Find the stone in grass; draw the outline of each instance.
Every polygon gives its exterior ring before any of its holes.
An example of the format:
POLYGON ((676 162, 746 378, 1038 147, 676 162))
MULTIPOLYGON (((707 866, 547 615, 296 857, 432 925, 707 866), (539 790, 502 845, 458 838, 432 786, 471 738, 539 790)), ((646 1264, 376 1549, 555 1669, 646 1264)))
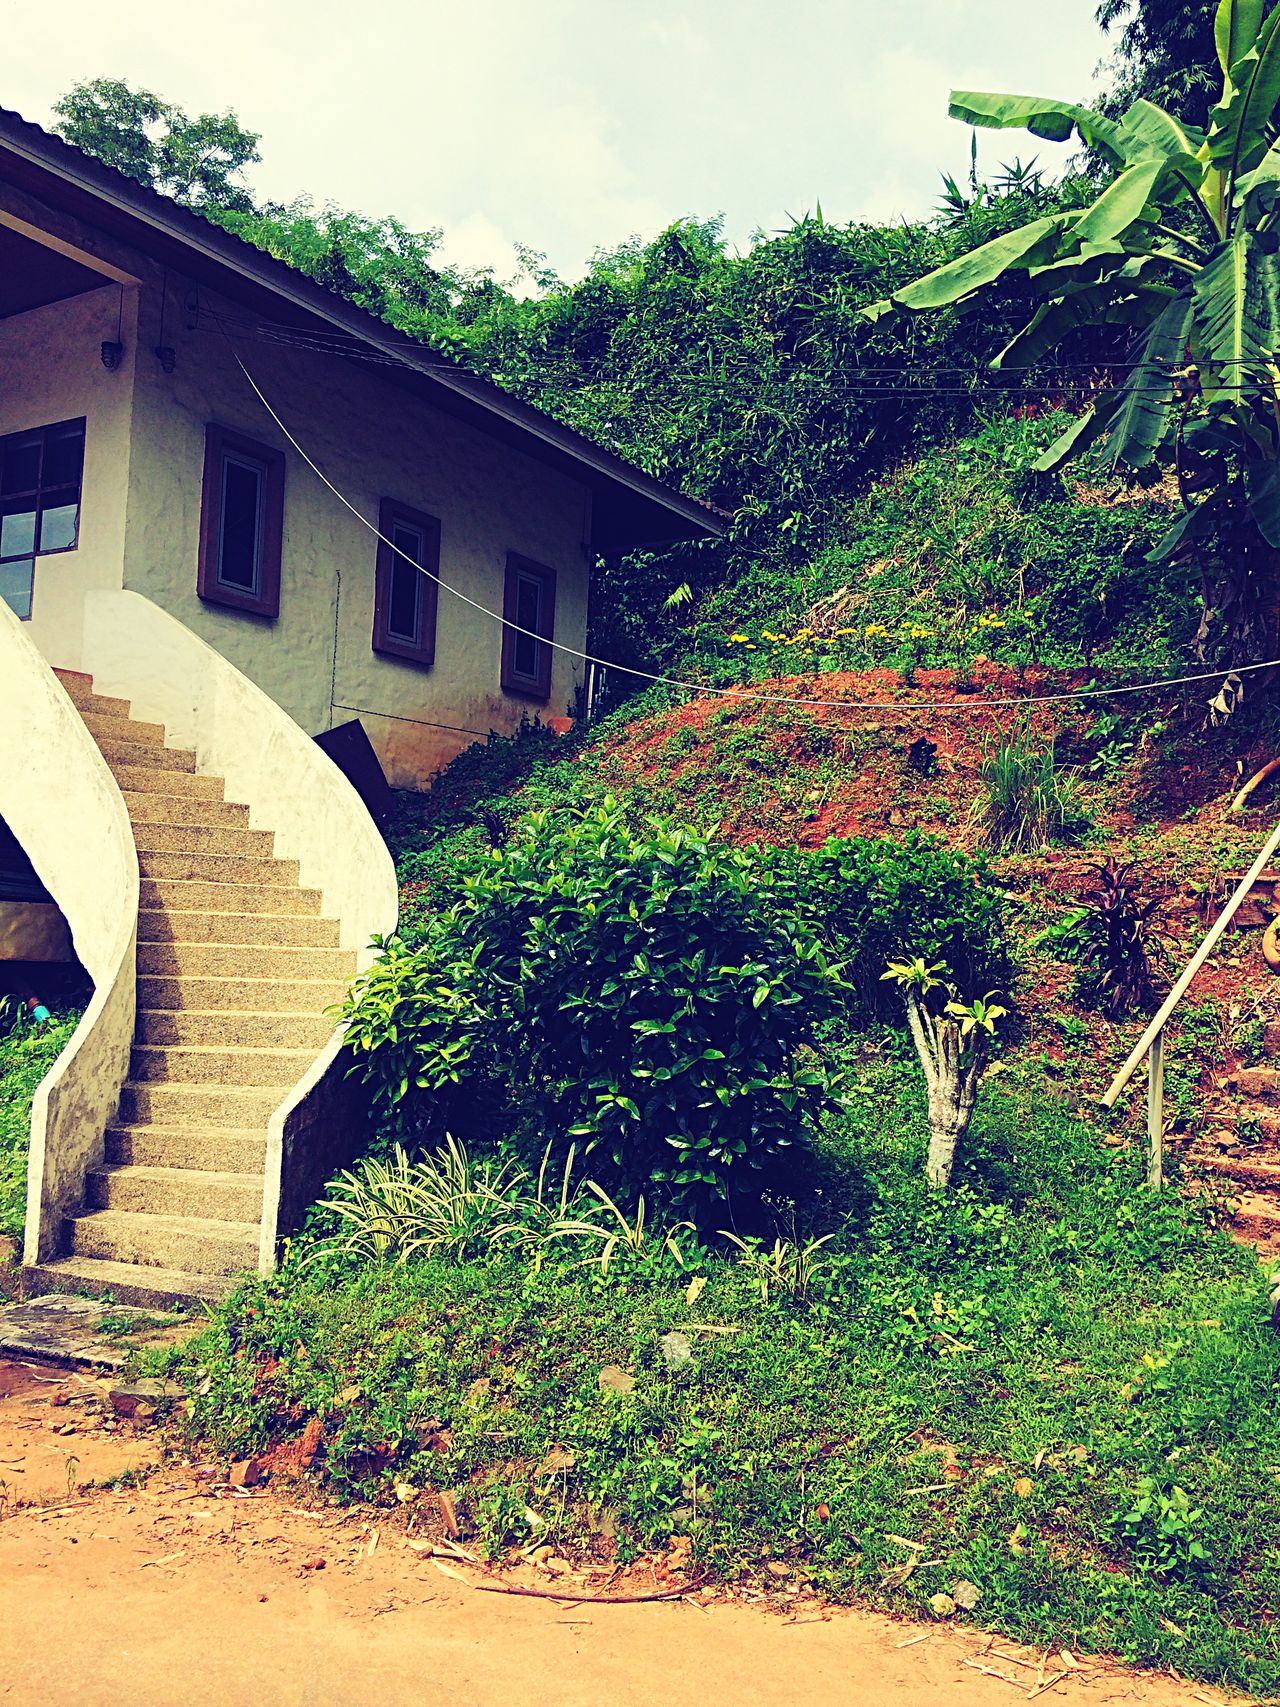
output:
POLYGON ((692 1345, 687 1335, 677 1330, 672 1330, 661 1337, 660 1346, 667 1369, 673 1371, 691 1366, 693 1360, 692 1345))
POLYGON ((109 1401, 116 1414, 123 1417, 132 1417, 139 1412, 163 1413, 186 1399, 185 1389, 176 1384, 154 1379, 143 1379, 131 1383, 118 1385, 110 1389, 109 1401))
POLYGON ((606 1365, 599 1371, 598 1386, 603 1391, 621 1394, 631 1394, 635 1387, 635 1378, 617 1365, 606 1365))
POLYGON ((939 1591, 931 1596, 929 1602, 930 1607, 936 1616, 943 1618, 952 1616, 956 1610, 956 1603, 950 1595, 939 1591))
POLYGON ((956 1606, 967 1611, 972 1611, 976 1606, 981 1598, 981 1591, 976 1584, 966 1579, 962 1579, 953 1584, 952 1597, 956 1606))

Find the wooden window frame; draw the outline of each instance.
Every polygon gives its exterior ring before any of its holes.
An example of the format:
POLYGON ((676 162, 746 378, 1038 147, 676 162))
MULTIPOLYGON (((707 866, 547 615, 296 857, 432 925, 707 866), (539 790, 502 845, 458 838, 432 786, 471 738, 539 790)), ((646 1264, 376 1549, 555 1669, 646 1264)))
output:
POLYGON ((282 451, 210 422, 206 428, 200 523, 197 592, 202 601, 258 617, 273 619, 279 617, 284 514, 285 457, 282 451), (224 454, 228 451, 260 464, 265 472, 264 510, 257 593, 223 584, 218 575, 218 552, 224 454))
POLYGON ((439 575, 441 527, 439 519, 384 497, 379 506, 378 532, 382 537, 377 546, 372 648, 375 653, 422 667, 431 667, 435 660, 438 595, 438 581, 432 578, 439 575), (424 539, 424 568, 430 572, 419 577, 419 641, 415 643, 389 632, 393 571, 395 552, 389 542, 397 522, 419 529, 424 539))
POLYGON ((501 653, 501 686, 504 692, 523 698, 544 702, 550 700, 554 654, 550 641, 554 638, 557 571, 512 551, 507 558, 504 588, 504 622, 501 653), (542 645, 539 671, 536 678, 517 674, 515 667, 515 645, 519 635, 507 624, 515 623, 518 606, 518 580, 521 575, 539 578, 543 585, 541 617, 537 632, 542 645))

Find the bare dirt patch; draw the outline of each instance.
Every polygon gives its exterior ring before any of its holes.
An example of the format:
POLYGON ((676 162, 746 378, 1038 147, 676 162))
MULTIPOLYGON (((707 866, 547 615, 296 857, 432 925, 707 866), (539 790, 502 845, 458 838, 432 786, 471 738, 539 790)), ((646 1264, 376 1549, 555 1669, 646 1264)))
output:
POLYGON ((0 1672, 5 1700, 29 1705, 74 1699, 78 1707, 232 1706, 269 1701, 283 1707, 421 1707, 494 1707, 518 1699, 528 1707, 702 1707, 707 1699, 772 1707, 842 1707, 850 1703, 1005 1705, 1061 1674, 1040 1700, 1127 1701, 1167 1707, 1213 1698, 1173 1678, 1138 1675, 1085 1656, 1036 1653, 962 1625, 908 1625, 876 1614, 791 1604, 785 1611, 696 1595, 650 1604, 598 1605, 479 1592, 475 1584, 511 1581, 419 1550, 404 1523, 307 1504, 298 1486, 230 1491, 221 1467, 197 1463, 169 1450, 155 1423, 111 1423, 89 1394, 99 1385, 89 1375, 51 1381, 52 1370, 0 1364, 0 1460, 25 1460, 25 1485, 0 1518, 0 1672), (85 1490, 81 1480, 114 1473, 128 1459, 131 1485, 85 1490), (83 1419, 73 1436, 59 1433, 67 1414, 83 1419))

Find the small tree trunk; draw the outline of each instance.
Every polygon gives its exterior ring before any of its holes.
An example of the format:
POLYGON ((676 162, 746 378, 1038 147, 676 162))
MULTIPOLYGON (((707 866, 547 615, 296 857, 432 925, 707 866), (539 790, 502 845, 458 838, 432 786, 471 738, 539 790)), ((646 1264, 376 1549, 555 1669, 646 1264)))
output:
POLYGON ((930 1139, 925 1171, 930 1184, 945 1189, 950 1185, 955 1160, 976 1106, 978 1082, 984 1053, 980 1037, 975 1036, 967 1050, 963 1047, 958 1022, 945 1016, 931 1015, 913 990, 907 994, 908 1022, 927 1081, 930 1139))

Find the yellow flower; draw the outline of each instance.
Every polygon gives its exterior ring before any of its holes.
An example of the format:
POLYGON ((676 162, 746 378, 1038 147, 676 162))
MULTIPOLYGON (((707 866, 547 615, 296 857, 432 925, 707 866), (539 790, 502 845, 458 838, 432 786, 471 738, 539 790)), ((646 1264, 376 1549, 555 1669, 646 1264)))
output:
POLYGON ((854 635, 857 631, 853 628, 841 628, 834 631, 835 637, 845 637, 854 635))
POLYGON ((739 633, 733 633, 728 638, 730 643, 737 644, 745 644, 749 642, 749 636, 739 633))
POLYGON ((933 637, 934 630, 917 625, 912 625, 909 631, 911 639, 921 639, 933 637))
POLYGON ((871 623, 865 627, 864 633, 867 638, 871 638, 884 636, 889 633, 888 627, 881 623, 871 623))
POLYGON ((986 629, 1001 629, 1007 626, 1005 621, 997 616, 984 614, 979 617, 978 627, 986 629))

